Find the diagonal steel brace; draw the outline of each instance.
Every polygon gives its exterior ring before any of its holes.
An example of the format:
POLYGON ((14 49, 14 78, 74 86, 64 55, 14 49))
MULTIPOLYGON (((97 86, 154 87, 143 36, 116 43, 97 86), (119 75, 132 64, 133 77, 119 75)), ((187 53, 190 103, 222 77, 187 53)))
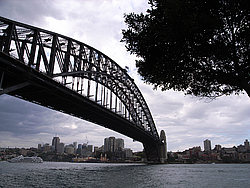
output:
POLYGON ((2 89, 4 88, 1 89, 0 87, 0 95, 5 94, 7 94, 14 91, 25 87, 31 84, 28 82, 24 82, 7 88, 2 89))

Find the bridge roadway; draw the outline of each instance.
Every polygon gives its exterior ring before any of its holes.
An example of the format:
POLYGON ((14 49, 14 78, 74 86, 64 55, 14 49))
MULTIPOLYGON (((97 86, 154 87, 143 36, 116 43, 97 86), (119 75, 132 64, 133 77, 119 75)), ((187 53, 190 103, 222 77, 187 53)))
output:
MULTIPOLYGON (((110 129, 125 135, 139 142, 143 143, 144 148, 149 162, 158 163, 162 162, 162 156, 165 156, 161 152, 166 150, 163 148, 164 138, 159 138, 157 133, 151 116, 146 104, 139 107, 144 101, 143 96, 137 96, 137 101, 136 106, 134 103, 128 104, 124 104, 125 112, 125 117, 121 114, 115 113, 112 109, 112 104, 110 104, 110 108, 105 107, 105 105, 101 105, 96 101, 92 100, 87 96, 85 96, 73 89, 66 86, 66 80, 64 76, 62 76, 65 82, 64 86, 61 82, 52 78, 55 73, 41 72, 39 67, 36 69, 30 65, 29 66, 23 61, 25 52, 21 53, 20 46, 22 36, 19 32, 23 30, 18 31, 14 26, 20 24, 23 28, 23 24, 0 17, 0 21, 3 20, 3 25, 10 25, 5 29, 1 29, 5 31, 11 29, 7 35, 3 33, 0 37, 0 94, 7 94, 42 106, 74 116, 94 123, 110 129), (152 125, 147 129, 143 126, 144 120, 144 116, 148 118, 152 125), (18 53, 19 58, 15 57, 10 53, 15 45, 16 43, 16 50, 18 53), (130 113, 127 118, 126 113, 130 113), (139 112, 142 114, 140 118, 139 112), (140 123, 137 126, 136 122, 140 123), (132 108, 129 106, 135 106, 132 108)), ((65 57, 63 64, 63 68, 59 74, 66 74, 65 70, 72 74, 69 70, 70 66, 70 58, 66 62, 67 56, 72 56, 71 52, 75 46, 70 44, 72 39, 63 39, 67 40, 69 53, 55 50, 51 47, 51 54, 60 53, 65 57), (69 66, 69 68, 65 69, 65 65, 69 66)), ((30 51, 27 49, 27 39, 23 40, 23 43, 26 47, 22 49, 24 52, 26 48, 29 60, 33 57, 37 56, 39 60, 39 55, 43 58, 46 63, 46 57, 42 53, 35 54, 36 50, 31 51, 34 45, 39 45, 39 52, 43 46, 49 45, 41 42, 43 39, 41 38, 34 42, 34 36, 30 51)), ((95 49, 91 49, 88 63, 92 65, 97 61, 93 60, 92 54, 95 49)), ((123 83, 119 83, 119 85, 132 81, 127 74, 120 70, 121 74, 126 74, 123 83)), ((38 33, 38 29, 24 24, 25 29, 30 29, 31 32, 38 33)), ((85 60, 76 61, 76 56, 74 56, 74 66, 79 66, 81 69, 81 63, 85 60), (75 64, 80 61, 79 65, 75 64)), ((127 92, 127 96, 131 97, 133 92, 131 89, 133 88, 137 89, 132 82, 132 88, 129 88, 127 92)), ((134 98, 128 98, 122 101, 122 97, 120 97, 121 102, 132 101, 134 102, 134 98)), ((118 97, 114 89, 110 95, 110 103, 111 103, 113 92, 118 97)), ((113 62, 112 67, 116 66, 116 70, 121 68, 113 62)), ((99 52, 94 57, 99 57, 101 53, 99 52)), ((109 60, 112 63, 107 57, 102 56, 106 58, 105 63, 109 60)), ((53 42, 56 41, 56 37, 53 37, 53 42)), ((83 67, 82 72, 87 69, 83 67)), ((108 74, 106 69, 104 73, 108 74)), ((117 75, 119 77, 125 75, 117 75)), ((92 75, 88 78, 91 79, 92 75)))

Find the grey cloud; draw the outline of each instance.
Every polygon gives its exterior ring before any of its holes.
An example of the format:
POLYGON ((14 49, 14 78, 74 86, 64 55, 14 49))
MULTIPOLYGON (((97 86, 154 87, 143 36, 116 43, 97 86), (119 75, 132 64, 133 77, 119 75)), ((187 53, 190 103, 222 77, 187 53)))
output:
POLYGON ((44 18, 49 16, 59 20, 64 18, 63 11, 59 10, 55 4, 59 2, 47 0, 39 1, 35 0, 24 0, 26 1, 20 0, 11 0, 9 1, 0 1, 1 12, 0 15, 6 17, 10 19, 15 19, 13 20, 19 21, 30 24, 40 24, 44 23, 44 18))
POLYGON ((0 141, 0 145, 9 146, 13 147, 18 146, 17 143, 25 147, 31 146, 36 147, 38 143, 50 143, 53 136, 58 135, 61 137, 61 141, 67 143, 72 143, 73 141, 77 141, 81 143, 85 142, 85 137, 87 136, 90 143, 99 146, 103 145, 103 138, 111 136, 122 137, 129 142, 131 139, 128 138, 113 131, 80 119, 58 112, 25 101, 6 95, 2 95, 0 98, 0 133, 1 137, 0 141))

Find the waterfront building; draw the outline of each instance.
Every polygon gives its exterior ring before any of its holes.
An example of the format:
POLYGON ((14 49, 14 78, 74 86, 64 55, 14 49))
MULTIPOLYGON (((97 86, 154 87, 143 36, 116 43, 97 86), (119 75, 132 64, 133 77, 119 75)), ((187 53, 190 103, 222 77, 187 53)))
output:
POLYGON ((207 152, 211 152, 211 141, 207 139, 204 141, 204 151, 207 152))
POLYGON ((58 149, 57 149, 60 142, 60 138, 58 137, 53 137, 52 142, 52 150, 58 152, 58 149))
POLYGON ((241 145, 237 146, 237 151, 241 153, 248 151, 247 150, 245 146, 246 145, 241 145))
POLYGON ((238 156, 239 154, 239 159, 240 161, 250 163, 250 153, 239 153, 238 156))
POLYGON ((51 147, 47 142, 45 145, 44 143, 43 150, 45 152, 51 151, 51 147))
POLYGON ((215 145, 214 151, 215 150, 216 152, 220 152, 222 148, 221 145, 215 145))
POLYGON ((125 158, 132 158, 133 157, 133 153, 131 149, 127 148, 124 149, 125 154, 125 158))
POLYGON ((57 150, 57 153, 62 154, 64 153, 64 143, 59 143, 57 150))
POLYGON ((237 159, 237 153, 238 155, 236 148, 237 147, 234 147, 230 148, 222 148, 221 154, 222 156, 222 158, 229 159, 233 161, 237 159))
POLYGON ((66 145, 64 149, 65 153, 70 154, 74 154, 74 147, 71 145, 67 145, 67 147, 66 145))

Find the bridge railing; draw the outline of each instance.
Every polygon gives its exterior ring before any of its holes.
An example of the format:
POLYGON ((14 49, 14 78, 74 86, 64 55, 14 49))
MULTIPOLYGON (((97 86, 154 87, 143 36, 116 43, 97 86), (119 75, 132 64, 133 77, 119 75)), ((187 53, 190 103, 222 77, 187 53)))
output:
POLYGON ((110 58, 101 52, 88 45, 68 37, 42 29, 0 17, 0 51, 1 51, 17 59, 21 62, 34 69, 43 73, 67 87, 97 103, 132 122, 137 126, 148 132, 158 140, 159 138, 152 116, 144 98, 132 78, 128 75, 126 70, 122 68, 110 58))

